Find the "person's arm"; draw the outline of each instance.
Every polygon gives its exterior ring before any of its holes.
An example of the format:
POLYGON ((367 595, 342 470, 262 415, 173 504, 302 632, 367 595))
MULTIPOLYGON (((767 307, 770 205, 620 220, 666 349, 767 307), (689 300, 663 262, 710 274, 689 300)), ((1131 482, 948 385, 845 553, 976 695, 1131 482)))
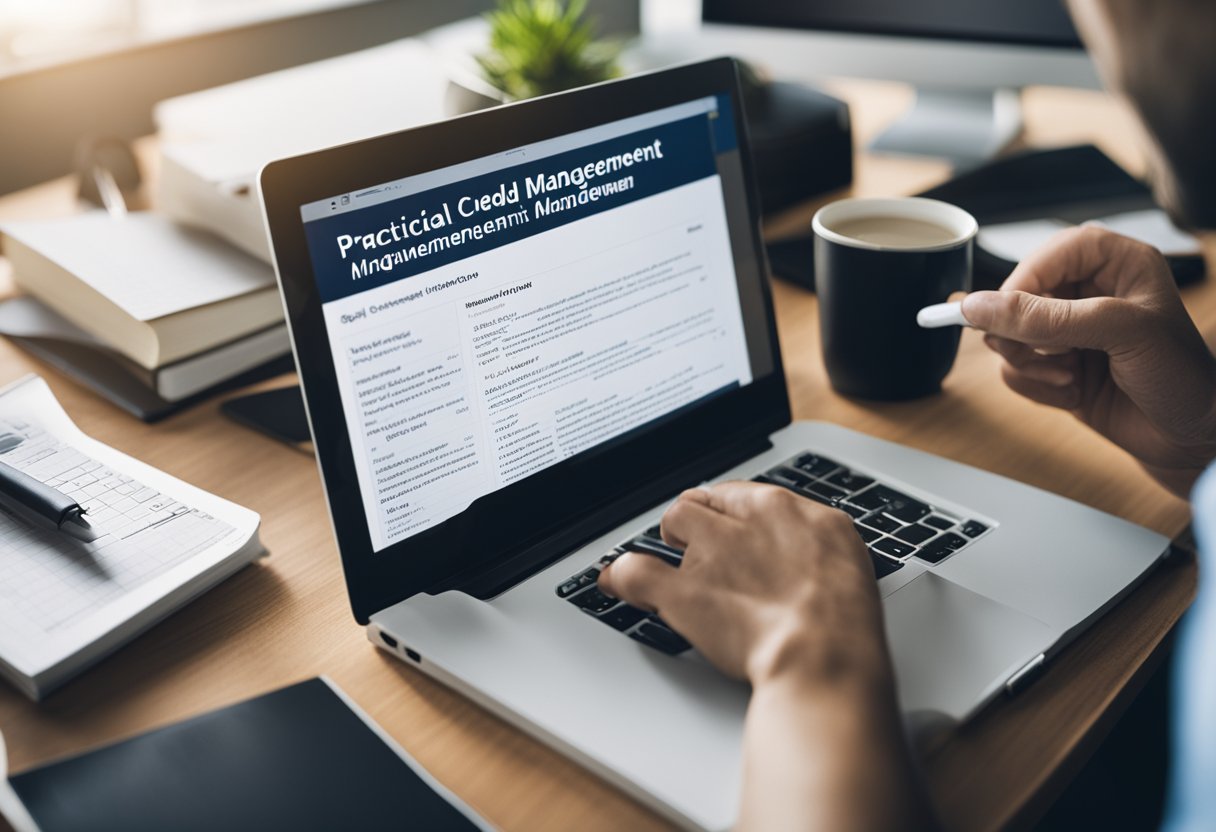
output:
POLYGON ((936 828, 920 780, 904 738, 889 678, 859 675, 826 680, 791 669, 755 687, 746 719, 742 802, 738 828, 744 830, 904 830, 936 828))
POLYGON ((1187 313, 1163 256, 1150 246, 1093 226, 1063 231, 1019 265, 998 291, 973 292, 963 300, 962 312, 974 326, 986 332, 985 343, 1004 358, 1003 377, 1010 388, 1031 400, 1066 410, 1128 452, 1165 487, 1184 498, 1204 468, 1216 458, 1216 362, 1187 313))
POLYGON ((625 553, 605 570, 599 581, 603 591, 659 614, 720 669, 753 684, 753 694, 746 719, 740 828, 758 830, 933 829, 933 816, 903 734, 873 567, 849 517, 778 488, 750 483, 725 483, 684 493, 665 514, 660 529, 665 540, 686 550, 679 569, 647 555, 625 553))

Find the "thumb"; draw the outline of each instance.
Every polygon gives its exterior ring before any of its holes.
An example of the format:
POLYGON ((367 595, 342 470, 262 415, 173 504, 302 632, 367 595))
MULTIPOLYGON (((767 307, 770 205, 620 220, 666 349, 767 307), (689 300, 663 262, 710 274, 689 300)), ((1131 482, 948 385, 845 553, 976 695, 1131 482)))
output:
POLYGON ((672 591, 678 575, 677 569, 654 556, 638 553, 626 552, 602 570, 598 582, 600 590, 633 606, 656 611, 664 606, 672 591))
POLYGON ((1119 340, 1126 335, 1124 304, 1116 298, 1100 297, 1077 299, 1050 298, 1019 291, 973 291, 962 302, 962 313, 973 326, 988 333, 1034 346, 1053 346, 1110 351, 1118 346, 1119 340))

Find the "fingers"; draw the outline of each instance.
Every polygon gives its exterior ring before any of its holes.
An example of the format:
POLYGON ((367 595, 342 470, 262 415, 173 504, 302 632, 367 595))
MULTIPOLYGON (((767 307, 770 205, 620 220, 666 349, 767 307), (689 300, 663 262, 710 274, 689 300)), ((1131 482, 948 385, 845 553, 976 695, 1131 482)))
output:
POLYGON ((963 314, 974 326, 992 334, 1036 346, 1086 348, 1111 352, 1127 346, 1138 338, 1137 311, 1144 302, 1145 289, 1159 297, 1176 294, 1165 261, 1155 248, 1098 227, 1086 226, 1062 231, 1019 264, 998 292, 975 292, 963 299, 963 314))
POLYGON ((1063 347, 1093 349, 1109 352, 1120 348, 1127 339, 1136 337, 1134 322, 1134 310, 1127 302, 1111 297, 1095 297, 1079 299, 1049 298, 1021 291, 988 291, 972 292, 963 302, 962 311, 967 319, 977 328, 990 334, 1038 347, 1063 347))
POLYGON ((1080 389, 1075 385, 1060 386, 1030 378, 1014 367, 1006 365, 1002 369, 1002 376, 1007 386, 1015 392, 1033 401, 1049 406, 1071 411, 1077 409, 1081 403, 1080 389))
POLYGON ((797 499, 785 489, 775 486, 743 481, 727 481, 714 484, 710 486, 691 490, 681 495, 681 499, 694 500, 720 513, 734 518, 745 519, 753 516, 759 511, 770 510, 780 504, 797 499))
POLYGON ((1041 352, 1018 342, 992 335, 986 335, 984 339, 986 345, 1004 358, 1007 363, 1022 374, 1026 378, 1055 386, 1066 386, 1076 381, 1075 356, 1071 351, 1056 355, 1046 356, 1041 352))
POLYGON ((1159 252, 1148 245, 1097 226, 1081 226, 1059 232, 1046 243, 1020 262, 1002 286, 1002 290, 1023 291, 1033 294, 1059 294, 1071 284, 1093 282, 1103 294, 1119 297, 1128 295, 1135 285, 1145 281, 1160 283, 1162 271, 1158 266, 1164 262, 1159 252))
POLYGON ((709 494, 707 489, 693 489, 683 494, 667 510, 663 516, 660 527, 663 539, 670 545, 686 548, 694 541, 715 538, 720 539, 729 533, 732 522, 725 514, 713 508, 709 502, 709 494))
POLYGON ((652 611, 658 611, 667 605, 678 584, 678 573, 676 568, 653 556, 645 554, 626 552, 601 571, 598 581, 599 588, 604 592, 633 606, 652 611))

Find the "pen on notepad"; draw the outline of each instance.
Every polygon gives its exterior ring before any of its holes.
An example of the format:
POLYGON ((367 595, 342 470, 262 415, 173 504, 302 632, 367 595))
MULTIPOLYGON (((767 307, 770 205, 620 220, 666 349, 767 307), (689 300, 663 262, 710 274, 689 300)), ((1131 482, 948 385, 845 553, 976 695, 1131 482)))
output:
POLYGON ((86 510, 70 497, 5 463, 0 462, 0 508, 40 528, 61 532, 80 541, 89 542, 97 539, 101 535, 85 516, 86 510))

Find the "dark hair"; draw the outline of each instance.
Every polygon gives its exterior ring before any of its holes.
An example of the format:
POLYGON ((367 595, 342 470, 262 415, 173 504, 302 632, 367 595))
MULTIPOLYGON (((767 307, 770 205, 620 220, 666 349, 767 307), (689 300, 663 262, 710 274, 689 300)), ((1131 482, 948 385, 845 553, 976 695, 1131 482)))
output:
POLYGON ((1164 205, 1181 224, 1200 229, 1216 229, 1216 13, 1216 3, 1211 0, 1108 0, 1107 5, 1119 51, 1117 77, 1113 79, 1131 99, 1156 146, 1155 185, 1164 205))

